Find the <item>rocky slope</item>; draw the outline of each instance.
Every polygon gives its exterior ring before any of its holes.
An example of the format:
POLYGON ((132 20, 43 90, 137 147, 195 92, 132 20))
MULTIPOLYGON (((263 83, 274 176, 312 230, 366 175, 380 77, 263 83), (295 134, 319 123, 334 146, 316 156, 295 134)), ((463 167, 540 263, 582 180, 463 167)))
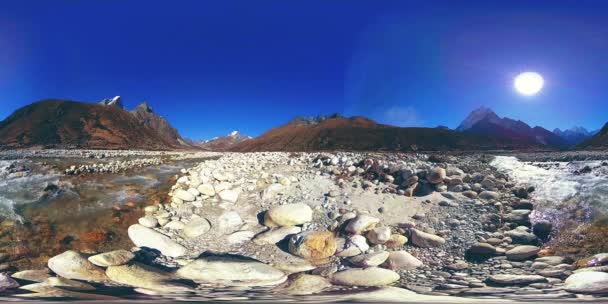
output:
POLYGON ((442 155, 359 153, 253 153, 249 154, 225 154, 220 159, 206 161, 183 171, 170 192, 171 201, 145 207, 146 214, 127 230, 135 248, 90 254, 68 251, 49 259, 48 270, 24 270, 0 278, 0 285, 13 290, 18 286, 34 293, 14 295, 18 297, 61 297, 88 298, 103 297, 117 285, 131 288, 137 293, 191 301, 203 297, 207 300, 240 300, 252 297, 265 300, 358 301, 404 300, 454 303, 487 302, 502 298, 520 300, 596 299, 607 293, 608 275, 604 271, 608 261, 608 254, 598 254, 573 264, 568 257, 554 255, 543 243, 553 232, 552 222, 530 219, 534 206, 533 189, 517 184, 488 164, 491 157, 482 155, 455 157, 442 155), (107 282, 103 294, 97 291, 100 282, 107 282))
POLYGON ((499 149, 510 149, 518 147, 518 143, 508 139, 498 139, 482 135, 470 134, 437 128, 403 128, 380 124, 364 117, 355 117, 347 118, 336 116, 332 116, 319 119, 296 119, 282 126, 273 129, 256 138, 237 145, 231 150, 240 152, 261 151, 311 151, 344 150, 373 151, 402 151, 425 150, 476 150, 499 149))
POLYGON ((531 146, 551 148, 564 148, 568 146, 567 142, 559 136, 539 126, 532 127, 520 120, 514 120, 506 117, 502 118, 490 109, 486 107, 482 107, 471 112, 459 126, 456 130, 466 133, 485 135, 493 138, 507 140, 517 143, 521 146, 531 146))
POLYGON ((55 99, 41 101, 24 107, 16 111, 10 116, 0 123, 0 146, 7 148, 18 148, 39 146, 50 147, 72 147, 100 149, 171 149, 179 147, 174 142, 170 142, 149 127, 144 125, 133 115, 118 106, 115 101, 111 106, 55 99))
POLYGON ((150 106, 145 102, 143 102, 130 112, 138 121, 146 127, 155 131, 164 141, 169 143, 173 146, 180 147, 178 146, 191 147, 180 135, 176 129, 172 127, 166 119, 156 114, 150 106))
POLYGON ((217 137, 210 140, 200 141, 188 141, 192 145, 198 147, 204 150, 211 151, 228 151, 232 149, 237 145, 245 141, 252 139, 252 137, 243 135, 236 131, 234 131, 229 134, 225 136, 217 137))
POLYGON ((600 131, 590 138, 589 138, 578 145, 577 148, 588 149, 593 149, 604 150, 608 149, 608 123, 606 123, 600 131))

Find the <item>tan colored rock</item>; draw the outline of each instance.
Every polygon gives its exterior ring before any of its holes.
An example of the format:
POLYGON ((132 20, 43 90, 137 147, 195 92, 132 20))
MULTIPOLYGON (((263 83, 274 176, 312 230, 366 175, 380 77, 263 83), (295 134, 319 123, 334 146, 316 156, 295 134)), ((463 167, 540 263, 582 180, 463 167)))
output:
POLYGON ((408 242, 408 238, 402 235, 398 234, 392 234, 388 241, 384 244, 387 248, 392 249, 401 249, 408 242))
POLYGON ((17 272, 11 275, 11 277, 17 279, 26 281, 37 282, 43 282, 47 280, 47 279, 51 277, 51 275, 48 269, 43 269, 39 270, 26 270, 17 272))
POLYGON ((405 251, 394 251, 389 254, 388 259, 384 262, 383 266, 388 269, 395 270, 412 270, 417 268, 423 266, 423 263, 415 257, 405 251))
POLYGON ((96 282, 102 282, 108 280, 103 269, 95 265, 89 261, 81 254, 75 251, 70 250, 53 257, 48 262, 48 267, 57 274, 65 278, 96 282))
POLYGON ((363 269, 350 269, 335 273, 331 277, 331 282, 338 285, 353 286, 374 287, 387 285, 395 282, 400 279, 400 275, 391 270, 375 267, 371 267, 363 269))
POLYGON ((104 267, 113 266, 117 266, 125 264, 132 260, 136 256, 132 252, 125 250, 118 250, 99 254, 89 257, 88 260, 92 263, 98 266, 104 267))
POLYGON ((367 234, 367 238, 371 244, 383 244, 387 242, 390 238, 391 236, 391 232, 390 228, 386 227, 376 227, 378 228, 371 229, 367 234))
POLYGON ((411 240, 413 244, 419 247, 426 248, 432 248, 441 246, 445 243, 445 239, 435 235, 423 232, 419 230, 415 229, 411 229, 411 240))
POLYGON ((289 282, 288 286, 283 290, 286 294, 295 295, 306 295, 318 293, 331 286, 329 280, 321 276, 315 275, 303 274, 299 274, 289 282))
POLYGON ((328 231, 309 231, 294 235, 290 238, 288 246, 290 252, 295 255, 299 256, 308 260, 321 260, 333 256, 337 248, 336 240, 332 233, 328 231))
POLYGON ((170 293, 187 291, 189 288, 185 286, 170 282, 175 277, 170 273, 138 262, 127 265, 115 266, 111 266, 106 269, 107 276, 113 281, 122 284, 140 288, 143 288, 160 291, 164 293, 170 293))
POLYGON ((181 268, 177 271, 177 275, 182 278, 205 284, 214 284, 228 286, 270 286, 279 284, 285 281, 287 277, 284 273, 278 270, 273 267, 255 260, 221 256, 211 256, 197 259, 181 268))

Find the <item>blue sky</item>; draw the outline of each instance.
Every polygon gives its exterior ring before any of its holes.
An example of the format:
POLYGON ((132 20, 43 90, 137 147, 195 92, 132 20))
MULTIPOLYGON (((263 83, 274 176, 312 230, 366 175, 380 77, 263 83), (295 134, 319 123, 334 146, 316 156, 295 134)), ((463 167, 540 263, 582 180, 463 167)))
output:
POLYGON ((313 115, 339 112, 348 115, 363 115, 381 122, 404 126, 456 126, 474 108, 484 105, 493 108, 497 113, 551 129, 581 125, 590 129, 600 128, 608 119, 608 5, 603 1, 431 1, 268 0, 174 1, 92 0, 84 1, 0 1, 0 120, 18 108, 44 98, 60 98, 91 102, 121 94, 129 109, 145 100, 187 137, 203 139, 225 134, 234 129, 256 136, 299 115, 313 115), (542 74, 547 84, 539 95, 524 98, 512 89, 514 75, 529 70, 542 74))

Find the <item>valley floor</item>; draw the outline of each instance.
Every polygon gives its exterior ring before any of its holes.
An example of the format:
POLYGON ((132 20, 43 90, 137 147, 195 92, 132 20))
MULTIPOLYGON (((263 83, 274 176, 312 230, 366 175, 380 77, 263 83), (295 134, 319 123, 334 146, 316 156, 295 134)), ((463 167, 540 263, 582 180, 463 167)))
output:
MULTIPOLYGON (((140 210, 136 217, 118 218, 124 236, 132 244, 107 252, 100 248, 64 247, 31 270, 17 262, 19 255, 9 248, 0 248, 0 267, 8 274, 0 275, 0 287, 7 300, 27 298, 68 298, 100 300, 164 300, 181 299, 187 301, 234 300, 282 301, 289 300, 326 301, 395 301, 453 303, 553 300, 558 301, 601 300, 608 292, 608 254, 586 253, 585 259, 580 259, 581 252, 552 249, 556 223, 537 217, 535 190, 498 168, 492 155, 475 153, 447 155, 380 153, 240 153, 44 150, 42 151, 1 151, 3 188, 41 168, 63 176, 71 176, 74 184, 94 174, 117 176, 145 168, 173 164, 185 164, 165 190, 170 193, 131 207, 140 210)), ((5 214, 1 229, 32 223, 19 223, 5 214)), ((545 159, 547 154, 526 154, 529 159, 545 159)), ((565 154, 554 154, 557 159, 565 154)))

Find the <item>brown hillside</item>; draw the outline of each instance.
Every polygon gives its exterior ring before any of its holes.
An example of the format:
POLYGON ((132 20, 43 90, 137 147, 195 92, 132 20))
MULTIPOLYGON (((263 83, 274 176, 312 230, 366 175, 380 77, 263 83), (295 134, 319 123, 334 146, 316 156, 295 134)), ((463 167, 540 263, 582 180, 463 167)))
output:
POLYGON ((240 152, 261 151, 312 151, 335 150, 372 151, 382 150, 389 151, 410 151, 414 149, 426 151, 455 150, 523 149, 532 148, 526 144, 519 144, 506 139, 492 138, 487 136, 471 134, 436 128, 403 128, 379 124, 371 120, 361 117, 346 118, 338 117, 324 120, 316 124, 290 123, 271 130, 259 137, 242 143, 236 146, 231 150, 240 152))
POLYGON ((20 148, 37 146, 52 147, 70 147, 102 149, 170 149, 175 147, 161 138, 156 132, 138 122, 138 120, 128 112, 116 106, 108 106, 63 100, 45 100, 24 107, 16 111, 10 116, 0 123, 0 146, 7 148, 20 148))

